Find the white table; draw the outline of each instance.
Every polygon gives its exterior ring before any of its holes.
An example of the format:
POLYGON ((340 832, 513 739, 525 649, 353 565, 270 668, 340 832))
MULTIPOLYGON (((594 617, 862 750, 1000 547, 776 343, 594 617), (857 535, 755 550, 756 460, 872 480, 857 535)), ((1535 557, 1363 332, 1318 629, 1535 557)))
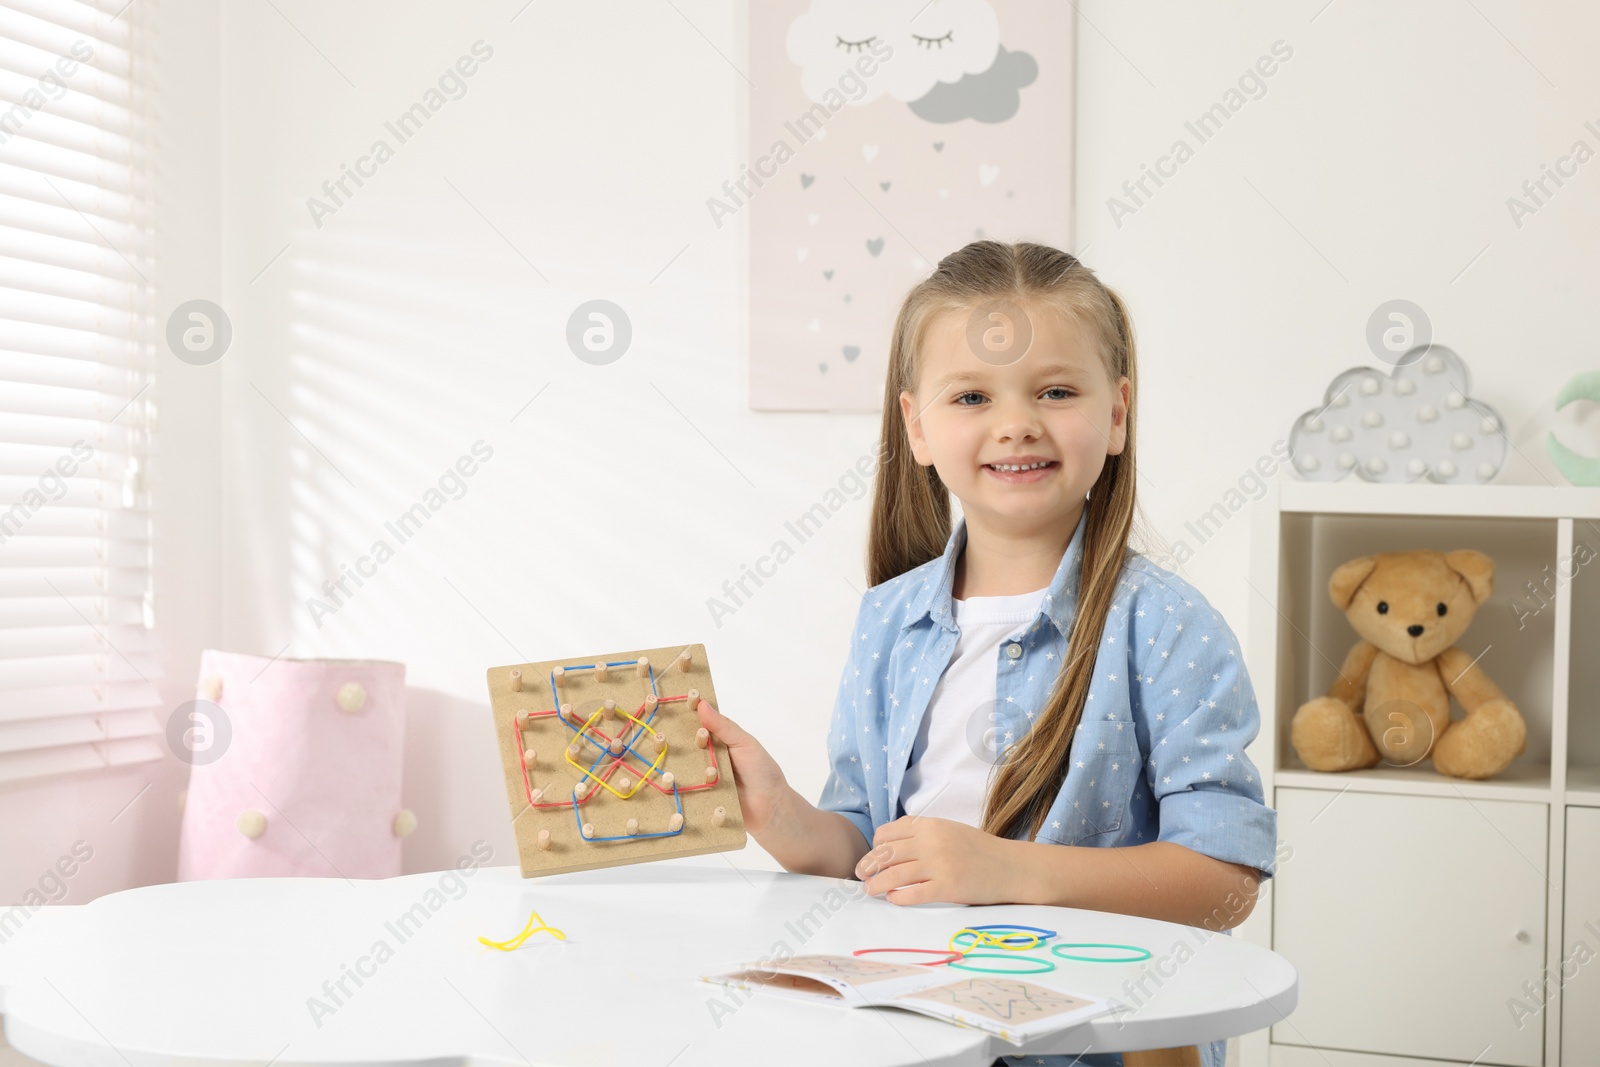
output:
POLYGON ((861 883, 735 868, 726 856, 708 856, 524 880, 513 866, 375 880, 304 878, 216 880, 140 887, 70 908, 41 909, 0 950, 0 1006, 11 1045, 43 1063, 128 1067, 244 1061, 287 1067, 314 1064, 627 1064, 639 1067, 802 1064, 967 1065, 986 1067, 1000 1054, 1123 1050, 1197 1044, 1268 1027, 1295 1008, 1297 973, 1283 957, 1241 939, 1138 917, 1036 906, 899 906, 861 895, 861 883), (847 952, 862 947, 943 947, 955 929, 983 923, 1023 923, 1058 930, 1058 941, 1141 944, 1156 955, 1139 964, 1096 964, 1057 959, 1055 972, 1029 976, 1029 981, 1122 1000, 1130 1009, 1091 1021, 1063 1038, 1018 1048, 978 1033, 903 1011, 813 1005, 752 993, 719 1020, 709 1005, 729 1002, 727 989, 697 979, 722 965, 784 953, 847 952), (486 948, 476 939, 510 940, 535 910, 567 940, 540 933, 512 952, 486 948), (1163 961, 1161 986, 1147 982, 1148 999, 1122 985, 1163 961), (325 987, 358 968, 367 973, 335 1001, 325 987), (308 1001, 315 996, 333 1010, 315 1021, 308 1001), (1192 959, 1173 965, 1180 942, 1195 950, 1192 959), (417 918, 409 929, 396 925, 409 910, 417 918))

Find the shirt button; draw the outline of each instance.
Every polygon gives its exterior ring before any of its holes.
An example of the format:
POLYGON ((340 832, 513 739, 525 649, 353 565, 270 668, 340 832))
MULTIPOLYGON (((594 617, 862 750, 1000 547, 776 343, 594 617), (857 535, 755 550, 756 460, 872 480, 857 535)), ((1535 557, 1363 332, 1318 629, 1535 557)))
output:
POLYGON ((1008 646, 1006 651, 1009 658, 1015 660, 1021 657, 1023 651, 1021 645, 1014 642, 1008 646))

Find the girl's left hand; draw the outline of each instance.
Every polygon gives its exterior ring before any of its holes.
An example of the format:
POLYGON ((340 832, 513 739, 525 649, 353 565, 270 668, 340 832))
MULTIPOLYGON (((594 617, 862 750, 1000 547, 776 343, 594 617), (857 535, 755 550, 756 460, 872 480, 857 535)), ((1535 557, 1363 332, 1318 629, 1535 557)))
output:
POLYGON ((977 905, 1014 902, 1017 881, 1013 866, 1016 841, 1004 840, 960 821, 923 816, 904 816, 877 828, 872 847, 858 863, 854 872, 864 883, 867 893, 901 905, 940 902, 977 905))

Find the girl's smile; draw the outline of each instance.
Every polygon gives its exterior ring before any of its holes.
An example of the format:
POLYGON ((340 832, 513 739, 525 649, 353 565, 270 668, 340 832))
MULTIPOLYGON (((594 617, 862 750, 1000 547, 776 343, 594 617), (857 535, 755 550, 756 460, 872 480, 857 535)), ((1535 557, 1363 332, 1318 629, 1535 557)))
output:
POLYGON ((1059 462, 1035 456, 1024 456, 1011 458, 984 465, 984 470, 999 481, 1009 484, 1022 484, 1042 481, 1060 468, 1059 462))

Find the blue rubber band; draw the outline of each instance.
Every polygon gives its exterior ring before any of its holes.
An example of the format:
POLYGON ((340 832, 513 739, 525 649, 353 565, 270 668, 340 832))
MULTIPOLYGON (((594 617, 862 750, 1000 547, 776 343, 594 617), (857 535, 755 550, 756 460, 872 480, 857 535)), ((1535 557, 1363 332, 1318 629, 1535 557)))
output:
MULTIPOLYGON (((648 833, 641 833, 590 837, 584 834, 579 802, 575 794, 571 797, 571 805, 578 828, 580 838, 586 842, 607 841, 628 841, 659 837, 682 835, 687 824, 681 824, 678 830, 648 833)), ((677 814, 682 815, 682 801, 678 790, 674 787, 673 794, 677 809, 677 814)))
POLYGON ((1039 935, 1041 940, 1047 940, 1057 936, 1057 931, 1037 927, 1015 924, 993 924, 989 925, 975 926, 969 928, 984 931, 995 931, 1000 930, 1030 932, 1039 935))

